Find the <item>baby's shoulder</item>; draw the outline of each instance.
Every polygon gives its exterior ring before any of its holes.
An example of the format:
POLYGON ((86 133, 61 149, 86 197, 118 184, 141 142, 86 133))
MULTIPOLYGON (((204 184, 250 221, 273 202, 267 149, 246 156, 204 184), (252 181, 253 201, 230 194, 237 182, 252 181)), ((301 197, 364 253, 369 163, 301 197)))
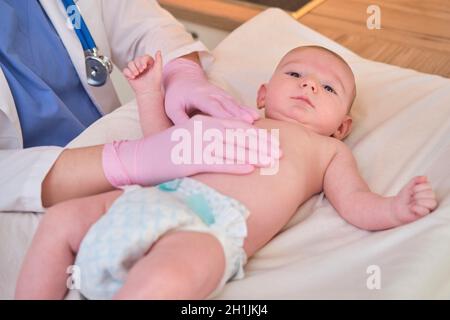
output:
POLYGON ((332 146, 333 146, 336 151, 336 152, 343 151, 351 151, 349 147, 342 141, 333 137, 328 137, 322 136, 325 141, 327 142, 324 142, 332 146))
POLYGON ((328 167, 338 155, 344 155, 346 159, 352 157, 352 152, 350 148, 343 142, 335 138, 325 136, 317 135, 313 138, 312 145, 314 146, 312 149, 315 156, 317 162, 324 171, 328 167))

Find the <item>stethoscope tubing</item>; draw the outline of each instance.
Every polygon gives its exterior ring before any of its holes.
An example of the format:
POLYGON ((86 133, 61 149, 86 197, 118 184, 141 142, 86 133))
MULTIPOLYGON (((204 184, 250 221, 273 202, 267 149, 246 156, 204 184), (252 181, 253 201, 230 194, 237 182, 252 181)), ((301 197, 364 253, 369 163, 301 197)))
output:
POLYGON ((79 10, 77 6, 74 2, 73 0, 61 0, 63 3, 67 12, 70 8, 74 8, 76 11, 80 20, 80 27, 74 26, 74 29, 82 45, 84 51, 92 51, 97 50, 96 44, 79 10))

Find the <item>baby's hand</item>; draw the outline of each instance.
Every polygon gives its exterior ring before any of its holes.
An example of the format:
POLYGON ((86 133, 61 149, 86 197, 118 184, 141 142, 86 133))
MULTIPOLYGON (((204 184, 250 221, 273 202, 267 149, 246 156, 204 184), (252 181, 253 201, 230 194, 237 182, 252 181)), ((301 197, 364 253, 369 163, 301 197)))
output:
POLYGON ((128 67, 123 70, 124 75, 137 95, 150 93, 161 90, 162 70, 162 60, 161 53, 159 50, 156 54, 155 59, 148 55, 145 55, 137 58, 130 62, 129 61, 128 67))
POLYGON ((428 181, 426 176, 417 176, 412 179, 394 198, 393 209, 394 218, 401 224, 405 224, 421 218, 427 215, 437 207, 437 202, 436 197, 429 182, 428 181))

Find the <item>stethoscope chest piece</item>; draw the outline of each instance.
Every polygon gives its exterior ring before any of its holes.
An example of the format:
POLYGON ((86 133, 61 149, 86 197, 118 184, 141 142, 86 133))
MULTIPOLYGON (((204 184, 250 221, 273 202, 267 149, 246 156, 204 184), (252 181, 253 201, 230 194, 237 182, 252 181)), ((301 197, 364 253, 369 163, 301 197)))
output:
POLYGON ((113 69, 113 64, 108 58, 104 56, 100 56, 95 52, 89 52, 85 54, 85 63, 86 69, 87 83, 92 86, 98 87, 102 86, 107 82, 109 75, 113 69))

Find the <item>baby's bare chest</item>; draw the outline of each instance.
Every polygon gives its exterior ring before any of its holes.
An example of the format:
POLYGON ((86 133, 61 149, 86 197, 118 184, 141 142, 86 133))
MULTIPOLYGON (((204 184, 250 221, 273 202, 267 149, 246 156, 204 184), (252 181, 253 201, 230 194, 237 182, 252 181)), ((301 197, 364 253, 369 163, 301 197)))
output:
POLYGON ((282 143, 283 156, 280 162, 280 168, 276 180, 288 182, 297 187, 297 190, 303 190, 302 196, 309 197, 313 194, 320 192, 322 189, 325 172, 335 152, 335 147, 332 140, 316 135, 312 135, 304 131, 288 130, 281 139, 282 143))

